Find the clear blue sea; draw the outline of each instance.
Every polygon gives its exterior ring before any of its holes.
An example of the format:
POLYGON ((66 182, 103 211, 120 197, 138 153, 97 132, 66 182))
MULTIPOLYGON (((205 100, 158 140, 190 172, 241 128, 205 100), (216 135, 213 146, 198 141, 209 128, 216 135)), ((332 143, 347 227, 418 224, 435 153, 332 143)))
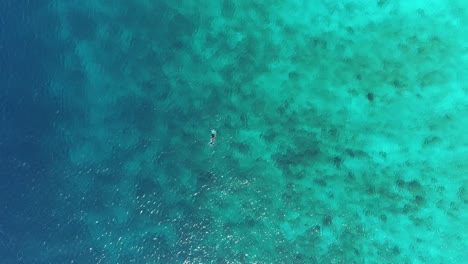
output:
POLYGON ((4 0, 0 2, 0 264, 28 264, 225 263, 289 264, 302 263, 468 263, 468 2, 461 0, 376 0, 204 1, 4 0), (211 128, 217 131, 214 144, 210 144, 211 128))

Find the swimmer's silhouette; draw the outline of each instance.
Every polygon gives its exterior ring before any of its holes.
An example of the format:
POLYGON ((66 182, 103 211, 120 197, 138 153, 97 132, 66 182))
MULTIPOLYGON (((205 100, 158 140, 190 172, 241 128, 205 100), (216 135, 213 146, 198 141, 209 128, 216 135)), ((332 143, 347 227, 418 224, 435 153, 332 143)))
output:
POLYGON ((215 142, 217 133, 215 129, 213 128, 211 128, 211 138, 209 144, 211 146, 213 146, 215 142))

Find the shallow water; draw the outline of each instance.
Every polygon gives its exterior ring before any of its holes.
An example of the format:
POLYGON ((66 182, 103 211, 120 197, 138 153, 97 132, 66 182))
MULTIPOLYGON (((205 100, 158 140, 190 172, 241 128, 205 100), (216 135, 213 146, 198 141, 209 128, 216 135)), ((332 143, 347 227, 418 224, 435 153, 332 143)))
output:
POLYGON ((183 1, 173 2, 138 0, 123 4, 104 1, 4 1, 0 3, 1 16, 0 31, 0 178, 0 256, 4 263, 463 263, 467 258, 468 152, 468 76, 467 38, 468 6, 464 1, 293 1, 183 1), (208 146, 212 126, 218 133, 215 146, 208 146))

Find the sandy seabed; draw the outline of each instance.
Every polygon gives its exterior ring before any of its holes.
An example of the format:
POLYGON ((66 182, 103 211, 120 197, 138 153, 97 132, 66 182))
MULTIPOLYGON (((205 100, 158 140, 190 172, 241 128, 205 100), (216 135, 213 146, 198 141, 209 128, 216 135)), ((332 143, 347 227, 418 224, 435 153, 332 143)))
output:
POLYGON ((92 248, 79 248, 76 252, 91 251, 96 263, 461 263, 467 259, 468 183, 468 73, 468 4, 463 0, 401 1, 166 1, 135 0, 122 2, 96 1, 56 1, 53 6, 61 21, 60 35, 68 45, 63 58, 63 69, 57 71, 52 90, 68 99, 68 109, 77 116, 60 124, 69 143, 67 183, 62 191, 72 204, 76 219, 84 226, 92 248), (211 126, 218 130, 216 146, 208 147, 211 126))

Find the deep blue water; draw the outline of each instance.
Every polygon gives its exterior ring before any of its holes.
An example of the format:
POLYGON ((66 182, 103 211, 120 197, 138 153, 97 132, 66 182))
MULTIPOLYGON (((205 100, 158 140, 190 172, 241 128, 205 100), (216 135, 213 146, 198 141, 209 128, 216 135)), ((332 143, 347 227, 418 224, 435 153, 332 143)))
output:
MULTIPOLYGON (((60 138, 53 130, 54 122, 59 118, 60 108, 59 101, 52 97, 48 89, 51 69, 58 66, 61 48, 55 41, 56 19, 46 11, 49 1, 2 0, 0 4, 0 209, 0 258, 2 263, 44 263, 40 256, 47 253, 47 248, 64 243, 57 238, 66 231, 60 229, 57 225, 63 217, 58 215, 54 206, 54 193, 59 173, 55 174, 50 171, 49 165, 61 155, 56 151, 60 138)), ((57 263, 52 257, 50 261, 57 263)))

